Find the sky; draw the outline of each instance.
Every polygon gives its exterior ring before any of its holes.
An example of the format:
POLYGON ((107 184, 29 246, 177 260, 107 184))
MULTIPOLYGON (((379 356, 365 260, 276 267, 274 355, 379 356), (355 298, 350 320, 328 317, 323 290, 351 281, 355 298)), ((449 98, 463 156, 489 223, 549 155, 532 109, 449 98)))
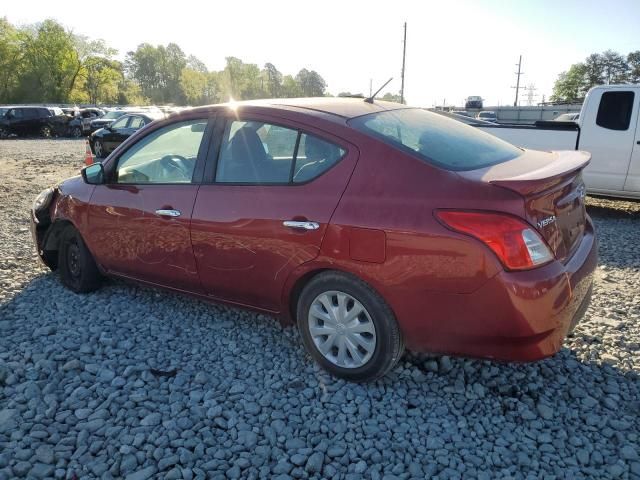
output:
MULTIPOLYGON (((482 95, 486 105, 513 105, 518 57, 522 54, 521 86, 535 85, 535 102, 549 97, 558 74, 592 53, 612 49, 624 54, 640 49, 640 0, 525 0, 509 1, 495 0, 337 1, 239 0, 224 2, 183 0, 179 2, 137 0, 129 2, 90 2, 86 7, 77 2, 57 2, 34 0, 2 2, 0 14, 16 25, 30 24, 52 17, 77 34, 103 39, 118 51, 120 58, 143 42, 158 44, 176 43, 187 53, 198 57, 212 70, 224 69, 225 57, 234 56, 262 67, 268 61, 285 74, 295 74, 302 68, 317 70, 328 84, 328 91, 334 95, 344 91, 368 94, 371 80, 375 90, 391 77, 392 81, 383 93, 400 91, 403 25, 407 21, 405 96, 410 105, 429 107, 436 105, 461 105, 468 95, 482 95)), ((526 104, 528 93, 521 91, 522 104, 526 104)))

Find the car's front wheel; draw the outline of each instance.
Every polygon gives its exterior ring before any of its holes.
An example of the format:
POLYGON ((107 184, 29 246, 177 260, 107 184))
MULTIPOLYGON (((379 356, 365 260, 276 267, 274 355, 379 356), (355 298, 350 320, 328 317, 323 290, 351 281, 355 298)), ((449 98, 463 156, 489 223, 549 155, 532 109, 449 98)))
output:
POLYGON ((77 126, 74 126, 71 132, 72 137, 76 138, 80 138, 82 136, 82 132, 83 133, 81 128, 77 126))
POLYGON ((297 313, 298 326, 305 346, 313 358, 326 370, 338 377, 353 381, 367 381, 382 377, 397 364, 404 350, 401 334, 394 314, 386 302, 368 284, 353 276, 338 272, 326 272, 314 277, 303 290, 298 300, 297 313))
POLYGON ((85 293, 93 291, 99 288, 101 281, 101 275, 91 254, 78 231, 72 227, 67 227, 62 234, 58 252, 58 266, 62 283, 71 290, 77 293, 85 293))
POLYGON ((103 145, 101 141, 97 139, 94 143, 94 152, 96 157, 99 158, 103 158, 105 153, 103 145))

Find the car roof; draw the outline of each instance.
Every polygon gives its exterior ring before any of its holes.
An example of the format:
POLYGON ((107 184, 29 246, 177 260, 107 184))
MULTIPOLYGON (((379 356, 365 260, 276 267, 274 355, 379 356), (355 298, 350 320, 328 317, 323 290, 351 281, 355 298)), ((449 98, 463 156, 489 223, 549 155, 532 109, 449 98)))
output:
POLYGON ((396 103, 376 100, 370 103, 361 98, 327 97, 311 97, 309 98, 276 99, 250 100, 246 101, 230 102, 223 104, 200 107, 196 107, 191 111, 206 111, 214 107, 224 106, 233 108, 240 107, 266 107, 279 109, 304 111, 310 114, 328 114, 345 119, 349 119, 372 113, 410 108, 405 105, 396 103))

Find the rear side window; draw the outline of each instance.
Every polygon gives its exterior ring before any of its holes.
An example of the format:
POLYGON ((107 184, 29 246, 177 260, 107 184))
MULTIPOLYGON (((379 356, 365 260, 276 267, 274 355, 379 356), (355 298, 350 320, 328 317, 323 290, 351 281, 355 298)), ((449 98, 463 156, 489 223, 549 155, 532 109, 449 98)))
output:
POLYGON ((607 129, 623 131, 629 129, 634 100, 634 92, 630 91, 609 91, 602 94, 596 120, 597 125, 607 129))
POLYGON ((345 150, 332 143, 323 140, 311 135, 302 133, 295 165, 293 179, 293 183, 304 183, 320 175, 340 160, 346 152, 345 150))
POLYGON ((413 154, 428 163, 450 170, 458 171, 478 169, 510 160, 522 154, 520 149, 479 129, 440 115, 420 109, 403 109, 376 113, 354 118, 348 123, 353 127, 365 133, 380 139, 402 151, 413 154))
POLYGON ((222 183, 259 184, 279 184, 302 183, 312 180, 322 174, 342 157, 346 151, 332 143, 294 129, 258 121, 241 121, 235 120, 227 122, 217 164, 216 181, 222 183))

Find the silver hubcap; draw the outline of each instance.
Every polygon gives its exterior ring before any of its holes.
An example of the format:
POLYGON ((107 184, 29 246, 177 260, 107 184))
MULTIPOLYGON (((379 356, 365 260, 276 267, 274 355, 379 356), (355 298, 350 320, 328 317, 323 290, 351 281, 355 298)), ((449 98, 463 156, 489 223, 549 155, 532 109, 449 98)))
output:
POLYGON ((95 153, 97 157, 101 157, 102 155, 102 146, 100 142, 96 142, 94 145, 95 153))
POLYGON ((328 360, 339 367, 348 368, 357 368, 366 364, 373 355, 376 345, 376 333, 374 324, 368 312, 360 302, 348 294, 338 291, 329 291, 321 294, 312 302, 308 317, 308 326, 311 337, 319 352, 328 360))

